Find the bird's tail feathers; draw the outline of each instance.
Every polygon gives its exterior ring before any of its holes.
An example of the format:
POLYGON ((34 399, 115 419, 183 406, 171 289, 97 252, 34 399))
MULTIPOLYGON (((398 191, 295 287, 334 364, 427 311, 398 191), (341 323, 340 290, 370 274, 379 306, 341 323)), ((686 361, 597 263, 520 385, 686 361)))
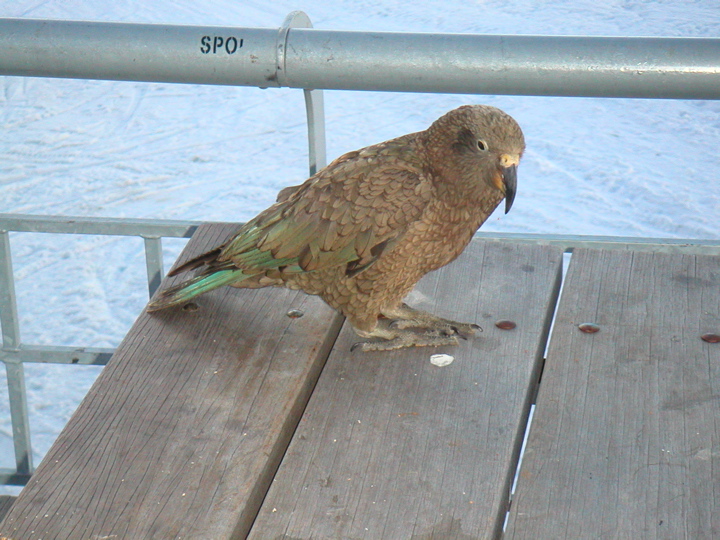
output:
POLYGON ((151 312, 183 304, 195 297, 214 289, 237 281, 241 281, 245 276, 238 268, 221 270, 208 274, 201 274, 179 284, 161 291, 155 300, 149 303, 146 311, 151 312))
POLYGON ((174 276, 212 263, 216 261, 222 250, 223 245, 208 252, 202 254, 188 261, 176 268, 168 272, 168 276, 174 276))

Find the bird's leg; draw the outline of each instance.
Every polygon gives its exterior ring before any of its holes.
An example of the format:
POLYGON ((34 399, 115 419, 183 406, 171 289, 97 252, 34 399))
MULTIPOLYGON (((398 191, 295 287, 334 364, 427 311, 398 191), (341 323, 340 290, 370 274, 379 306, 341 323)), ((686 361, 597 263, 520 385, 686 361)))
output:
POLYGON ((415 309, 404 303, 397 307, 390 309, 382 310, 382 315, 393 321, 389 324, 390 329, 398 329, 419 328, 426 329, 432 333, 436 333, 440 335, 457 335, 465 339, 475 334, 477 330, 483 331, 479 325, 471 323, 464 323, 443 318, 433 315, 427 312, 415 309))
POLYGON ((384 351, 398 349, 408 347, 431 346, 457 345, 458 341, 456 335, 451 335, 438 333, 430 334, 426 333, 420 334, 406 329, 390 328, 387 321, 378 321, 378 323, 372 330, 366 331, 353 327, 355 331, 360 337, 368 339, 374 339, 379 338, 379 340, 355 343, 351 350, 360 349, 365 352, 370 351, 384 351))

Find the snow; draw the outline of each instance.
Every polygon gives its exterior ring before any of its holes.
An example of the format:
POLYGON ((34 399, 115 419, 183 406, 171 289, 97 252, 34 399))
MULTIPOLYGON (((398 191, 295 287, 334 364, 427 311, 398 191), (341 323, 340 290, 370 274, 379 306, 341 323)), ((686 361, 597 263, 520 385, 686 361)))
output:
MULTIPOLYGON (((0 212, 61 215, 245 221, 270 204, 281 187, 302 181, 307 173, 304 101, 300 90, 246 88, 3 77, 0 81, 2 131, 0 135, 0 212)), ((689 101, 446 95, 331 91, 325 94, 329 157, 422 128, 449 109, 465 103, 489 103, 512 113, 524 130, 529 147, 520 168, 518 195, 511 214, 495 213, 483 228, 496 231, 694 238, 719 238, 720 198, 716 190, 720 168, 720 103, 689 101)), ((304 9, 317 28, 347 30, 575 35, 718 36, 720 14, 713 2, 665 0, 556 1, 516 0, 398 2, 377 0, 293 3, 220 0, 215 2, 175 1, 0 0, 0 16, 257 27, 277 27, 291 10, 304 9)), ((31 234, 12 234, 12 247, 23 342, 42 344, 116 347, 147 300, 142 242, 138 239, 31 234)), ((39 462, 94 380, 100 368, 50 365, 26 365, 35 464, 39 462)), ((4 369, 0 371, 0 468, 14 464, 4 369)), ((178 255, 184 241, 165 241, 166 267, 178 255)))

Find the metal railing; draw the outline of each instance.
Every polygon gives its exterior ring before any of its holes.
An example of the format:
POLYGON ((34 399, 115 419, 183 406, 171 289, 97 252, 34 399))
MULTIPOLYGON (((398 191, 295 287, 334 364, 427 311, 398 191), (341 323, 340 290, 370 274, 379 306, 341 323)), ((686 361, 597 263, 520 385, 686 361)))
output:
POLYGON ((720 99, 720 38, 669 38, 446 34, 334 31, 306 28, 310 23, 305 15, 296 15, 296 25, 285 24, 279 29, 183 26, 20 19, 0 19, 0 73, 10 75, 276 87, 447 93, 710 99, 720 99))
MULTIPOLYGON (((0 485, 25 485, 34 471, 24 370, 23 363, 50 363, 88 365, 106 365, 115 349, 86 347, 45 346, 22 343, 21 338, 13 273, 10 232, 19 232, 133 236, 143 237, 149 296, 153 295, 163 278, 162 238, 190 238, 198 226, 199 222, 146 219, 130 219, 0 214, 0 327, 2 331, 2 347, 0 357, 6 368, 15 461, 15 469, 0 468, 0 485)), ((326 164, 324 109, 322 90, 304 89, 307 116, 309 172, 311 176, 326 164)), ((0 42, 13 36, 15 31, 29 29, 27 23, 73 30, 74 23, 58 21, 5 20, 0 20, 0 42)), ((291 28, 311 27, 310 19, 303 12, 294 12, 287 16, 278 32, 277 61, 282 65, 284 52, 283 44, 291 28)), ((25 43, 31 57, 39 58, 44 56, 43 47, 60 51, 61 47, 51 39, 38 47, 25 43)), ((0 61, 0 75, 14 75, 12 68, 0 61)), ((95 30, 105 31, 103 23, 88 23, 95 30)), ((111 34, 100 39, 113 39, 111 34)), ((52 76, 46 72, 38 76, 52 76)), ((88 38, 79 34, 79 40, 88 38)), ((124 28, 134 25, 120 25, 124 28)))
POLYGON ((149 295, 153 294, 159 285, 163 275, 162 237, 191 238, 199 223, 187 221, 64 217, 0 214, 0 323, 2 327, 2 347, 0 357, 6 368, 16 466, 15 470, 0 468, 0 484, 24 485, 28 481, 33 471, 32 454, 23 363, 50 363, 92 365, 106 365, 113 353, 114 349, 84 347, 42 346, 22 343, 14 284, 10 236, 10 232, 23 232, 134 236, 143 237, 144 243, 149 295))
MULTIPOLYGON (((323 31, 313 29, 309 19, 303 12, 292 12, 278 29, 205 27, 19 19, 0 19, 0 75, 30 76, 299 88, 304 89, 308 125, 309 171, 311 175, 326 164, 323 89, 337 89, 455 93, 705 99, 720 99, 720 38, 631 38, 469 35, 323 31)), ((149 295, 153 294, 163 276, 162 241, 164 237, 190 238, 198 222, 131 219, 59 217, 0 214, 0 324, 3 330, 0 357, 7 369, 16 469, 0 469, 0 484, 25 485, 33 472, 32 456, 23 364, 32 362, 106 365, 114 350, 22 344, 13 277, 10 232, 29 232, 136 236, 144 238, 149 295)), ((720 254, 720 241, 651 239, 494 233, 482 232, 481 237, 561 246, 566 252, 578 247, 616 247, 720 254)))

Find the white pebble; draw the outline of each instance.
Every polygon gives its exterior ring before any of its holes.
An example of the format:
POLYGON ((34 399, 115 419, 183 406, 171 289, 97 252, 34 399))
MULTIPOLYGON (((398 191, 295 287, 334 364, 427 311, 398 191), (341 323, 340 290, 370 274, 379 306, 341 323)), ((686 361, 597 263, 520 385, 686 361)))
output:
POLYGON ((454 357, 450 355, 446 354, 435 354, 430 356, 430 362, 434 365, 440 367, 444 367, 450 365, 454 361, 454 357))

